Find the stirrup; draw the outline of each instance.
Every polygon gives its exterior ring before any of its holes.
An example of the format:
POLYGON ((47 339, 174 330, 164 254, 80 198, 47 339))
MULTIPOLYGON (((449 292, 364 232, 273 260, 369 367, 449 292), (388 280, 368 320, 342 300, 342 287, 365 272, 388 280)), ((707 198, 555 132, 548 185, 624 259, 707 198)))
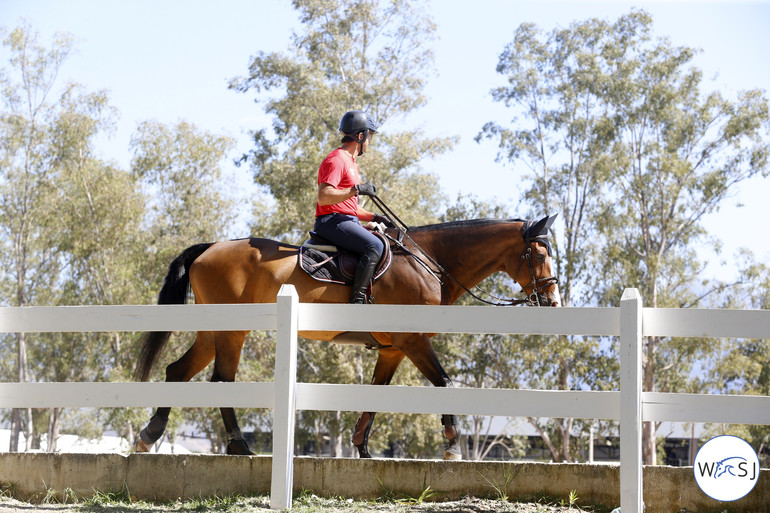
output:
POLYGON ((349 304, 369 304, 369 298, 365 289, 363 290, 354 291, 349 300, 349 304))

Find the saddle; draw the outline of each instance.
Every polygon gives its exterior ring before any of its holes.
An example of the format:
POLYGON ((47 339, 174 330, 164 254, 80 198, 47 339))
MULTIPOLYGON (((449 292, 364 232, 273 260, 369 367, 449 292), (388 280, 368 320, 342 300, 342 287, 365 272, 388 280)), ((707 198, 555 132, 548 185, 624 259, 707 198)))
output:
MULTIPOLYGON (((323 282, 347 285, 352 285, 353 279, 358 262, 358 254, 336 246, 313 231, 309 231, 310 239, 306 241, 299 247, 298 262, 299 267, 314 279, 323 282)), ((373 282, 379 279, 389 268, 392 262, 392 254, 389 242, 382 233, 373 230, 374 234, 382 240, 384 249, 373 276, 373 282)))

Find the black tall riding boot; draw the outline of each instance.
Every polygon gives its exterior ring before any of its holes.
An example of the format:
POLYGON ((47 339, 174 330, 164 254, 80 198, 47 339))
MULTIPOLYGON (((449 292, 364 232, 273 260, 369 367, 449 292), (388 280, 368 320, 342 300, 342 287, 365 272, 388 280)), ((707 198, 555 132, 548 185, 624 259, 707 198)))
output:
POLYGON ((367 304, 367 289, 373 277, 380 255, 374 249, 361 254, 357 265, 353 282, 353 290, 350 298, 349 303, 354 304, 367 304))

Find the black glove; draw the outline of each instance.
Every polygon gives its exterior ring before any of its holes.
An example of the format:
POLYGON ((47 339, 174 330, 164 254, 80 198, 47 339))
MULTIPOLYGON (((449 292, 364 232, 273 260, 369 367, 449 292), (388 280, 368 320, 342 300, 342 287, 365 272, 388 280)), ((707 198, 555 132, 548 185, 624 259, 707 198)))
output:
POLYGON ((376 187, 371 183, 364 183, 355 186, 356 194, 357 195, 373 196, 376 195, 376 187))
POLYGON ((381 223, 385 225, 386 227, 391 228, 396 228, 395 224, 387 217, 379 214, 374 214, 373 218, 373 222, 377 223, 381 223))

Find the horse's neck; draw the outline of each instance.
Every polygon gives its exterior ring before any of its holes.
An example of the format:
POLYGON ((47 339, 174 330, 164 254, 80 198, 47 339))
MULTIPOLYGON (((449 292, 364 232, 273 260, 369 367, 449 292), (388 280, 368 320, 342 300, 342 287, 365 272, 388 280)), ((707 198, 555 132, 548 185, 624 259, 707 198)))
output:
MULTIPOLYGON (((495 272, 504 270, 506 261, 517 248, 517 242, 521 240, 520 232, 522 223, 505 221, 476 224, 470 222, 468 224, 448 225, 446 229, 432 231, 429 237, 425 237, 426 249, 444 269, 448 273, 465 287, 470 288, 476 285, 495 272)), ((445 285, 448 290, 450 303, 455 301, 466 291, 451 279, 445 279, 445 285)))

